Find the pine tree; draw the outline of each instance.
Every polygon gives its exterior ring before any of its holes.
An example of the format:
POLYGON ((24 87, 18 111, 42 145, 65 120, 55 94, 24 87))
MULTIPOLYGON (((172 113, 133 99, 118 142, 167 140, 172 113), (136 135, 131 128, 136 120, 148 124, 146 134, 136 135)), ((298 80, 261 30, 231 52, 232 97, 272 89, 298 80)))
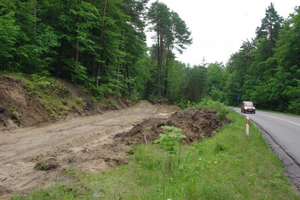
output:
POLYGON ((270 44, 269 49, 270 55, 272 58, 273 54, 273 48, 274 48, 276 44, 275 42, 279 37, 279 32, 282 27, 284 21, 282 17, 278 15, 278 14, 274 7, 273 3, 272 2, 266 11, 265 16, 261 21, 262 22, 261 27, 258 27, 256 31, 257 37, 256 35, 256 39, 260 39, 260 38, 264 39, 268 39, 270 44))

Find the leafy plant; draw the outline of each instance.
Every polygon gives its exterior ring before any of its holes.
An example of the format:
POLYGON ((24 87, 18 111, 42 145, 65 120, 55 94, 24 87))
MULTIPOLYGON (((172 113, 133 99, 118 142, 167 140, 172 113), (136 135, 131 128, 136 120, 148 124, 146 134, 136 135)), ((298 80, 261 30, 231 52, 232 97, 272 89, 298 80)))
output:
POLYGON ((45 76, 41 76, 37 74, 32 74, 32 78, 35 84, 38 84, 36 85, 43 87, 41 88, 54 87, 54 85, 48 80, 47 79, 45 76))
POLYGON ((218 153, 225 150, 226 148, 226 147, 223 143, 217 142, 215 148, 215 152, 218 153))
POLYGON ((11 115, 12 119, 18 120, 19 115, 18 111, 16 107, 12 107, 11 109, 12 113, 11 115))
POLYGON ((224 105, 223 107, 219 108, 217 116, 218 120, 223 121, 226 119, 226 115, 230 112, 229 111, 224 105))
MULTIPOLYGON (((162 126, 161 128, 165 130, 166 132, 163 134, 159 134, 160 138, 154 141, 156 143, 160 143, 163 147, 164 151, 168 152, 167 153, 167 167, 169 172, 172 172, 172 160, 173 162, 172 155, 178 154, 177 153, 175 149, 175 146, 178 145, 181 147, 183 140, 187 136, 180 134, 182 131, 182 130, 176 127, 170 126, 162 126)), ((178 160, 178 165, 180 162, 180 148, 178 152, 179 153, 178 160)))
POLYGON ((30 157, 32 158, 28 158, 30 159, 27 161, 32 162, 36 159, 34 157, 30 157))
POLYGON ((176 127, 170 126, 162 126, 161 128, 167 131, 163 134, 159 134, 160 138, 156 140, 155 139, 155 143, 159 143, 163 146, 165 151, 169 153, 167 154, 176 154, 175 147, 176 145, 180 145, 182 142, 185 137, 186 139, 186 136, 179 133, 183 131, 182 130, 176 127))
POLYGON ((112 107, 115 107, 115 105, 112 99, 109 99, 108 101, 112 107))
POLYGON ((75 103, 81 106, 86 104, 85 103, 85 101, 84 103, 83 98, 76 97, 75 99, 75 103))

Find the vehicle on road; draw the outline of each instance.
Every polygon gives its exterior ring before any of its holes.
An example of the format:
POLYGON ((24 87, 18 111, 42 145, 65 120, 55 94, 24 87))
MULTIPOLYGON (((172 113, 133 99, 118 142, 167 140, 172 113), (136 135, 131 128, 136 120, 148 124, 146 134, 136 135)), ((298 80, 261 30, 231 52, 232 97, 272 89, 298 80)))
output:
POLYGON ((244 113, 248 112, 253 113, 255 114, 256 110, 256 108, 252 101, 243 101, 241 108, 241 112, 244 113))

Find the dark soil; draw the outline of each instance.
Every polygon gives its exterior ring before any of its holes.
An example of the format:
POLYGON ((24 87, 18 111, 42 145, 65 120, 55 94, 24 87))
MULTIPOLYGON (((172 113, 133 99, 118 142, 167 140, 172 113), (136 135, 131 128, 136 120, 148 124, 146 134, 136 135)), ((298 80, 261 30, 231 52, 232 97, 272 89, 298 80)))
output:
POLYGON ((186 136, 184 143, 188 144, 194 142, 198 142, 202 136, 206 137, 210 137, 216 132, 218 132, 223 125, 231 123, 231 121, 227 118, 223 121, 218 120, 217 116, 218 110, 212 110, 193 108, 195 109, 188 109, 181 111, 181 110, 176 112, 166 119, 162 119, 154 118, 146 120, 141 123, 134 126, 130 131, 121 133, 116 135, 115 138, 120 140, 124 142, 129 145, 132 144, 141 143, 139 142, 146 143, 152 142, 159 138, 159 134, 163 133, 165 131, 160 127, 165 126, 173 126, 182 129, 181 135, 182 134, 186 136))

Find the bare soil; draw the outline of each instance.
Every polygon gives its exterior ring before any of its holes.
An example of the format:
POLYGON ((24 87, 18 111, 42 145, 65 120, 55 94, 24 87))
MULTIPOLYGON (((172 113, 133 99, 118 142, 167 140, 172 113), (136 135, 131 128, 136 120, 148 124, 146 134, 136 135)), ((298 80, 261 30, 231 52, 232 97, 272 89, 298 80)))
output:
POLYGON ((9 130, 20 127, 24 126, 24 127, 37 125, 43 123, 48 123, 52 121, 50 114, 42 107, 36 99, 29 95, 25 89, 22 85, 22 80, 18 79, 11 76, 0 76, 0 130, 9 130))
MULTIPOLYGON (((117 110, 105 111, 99 108, 93 109, 92 102, 87 109, 81 109, 82 114, 71 115, 53 123, 51 117, 37 101, 28 94, 18 81, 9 77, 1 77, 0 83, 0 199, 8 199, 14 195, 26 193, 34 189, 49 185, 57 180, 64 182, 71 182, 73 178, 66 175, 65 170, 71 167, 79 168, 87 172, 97 172, 117 166, 121 163, 127 163, 126 149, 132 144, 139 142, 150 143, 156 139, 162 131, 161 125, 175 126, 182 129, 187 138, 186 143, 197 141, 202 134, 210 136, 214 131, 218 131, 224 123, 230 123, 230 121, 218 122, 217 117, 217 111, 194 109, 182 111, 177 106, 161 105, 154 105, 146 101, 140 101, 134 107, 116 100, 117 110), (18 105, 18 116, 14 116, 9 108, 18 105), (87 116, 90 111, 93 115, 87 116)), ((70 86, 73 93, 77 92, 75 87, 70 86)))

